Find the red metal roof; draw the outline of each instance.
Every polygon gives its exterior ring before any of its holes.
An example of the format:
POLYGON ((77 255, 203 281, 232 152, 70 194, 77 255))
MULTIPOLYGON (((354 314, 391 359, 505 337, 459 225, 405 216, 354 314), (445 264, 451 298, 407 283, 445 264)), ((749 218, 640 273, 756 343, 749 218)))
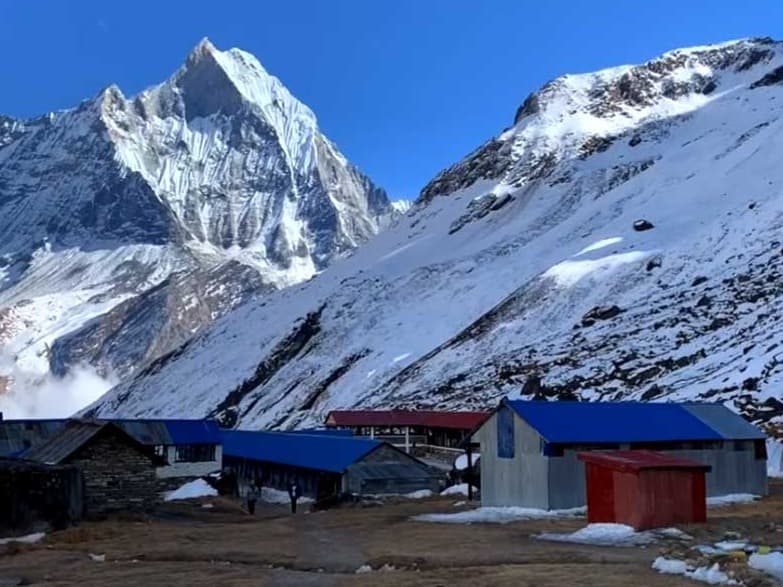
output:
POLYGON ((599 465, 613 470, 635 472, 650 469, 695 469, 710 470, 710 466, 694 460, 649 450, 620 450, 616 451, 596 452, 580 452, 577 457, 582 461, 599 465))
POLYGON ((327 426, 345 426, 349 427, 362 426, 412 426, 472 430, 490 416, 492 412, 469 411, 471 412, 459 412, 421 410, 408 410, 397 409, 393 410, 336 410, 329 413, 325 422, 327 426))

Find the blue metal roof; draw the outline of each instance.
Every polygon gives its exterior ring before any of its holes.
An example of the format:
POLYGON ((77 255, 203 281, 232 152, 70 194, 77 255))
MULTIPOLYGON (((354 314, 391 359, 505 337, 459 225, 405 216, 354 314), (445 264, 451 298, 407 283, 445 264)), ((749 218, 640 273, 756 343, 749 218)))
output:
POLYGON ((220 429, 216 421, 209 420, 164 420, 165 424, 174 445, 195 444, 220 444, 222 439, 220 429))
MULTIPOLYGON (((618 402, 536 401, 504 400, 504 402, 547 441, 551 443, 609 443, 725 440, 730 439, 695 415, 685 405, 672 403, 618 402)), ((724 408, 730 414, 737 418, 742 417, 724 408)))
POLYGON ((382 444, 378 440, 320 434, 314 435, 299 433, 269 432, 222 430, 223 448, 224 457, 240 458, 301 468, 340 473, 382 444))
POLYGON ((683 404, 684 408, 717 432, 725 439, 740 440, 759 440, 766 439, 766 433, 751 424, 742 417, 720 404, 693 404, 683 404))
MULTIPOLYGON (((211 420, 140 419, 99 419, 98 422, 112 422, 141 443, 149 446, 162 445, 220 444, 221 436, 218 424, 211 420)), ((19 455, 31 447, 37 446, 62 430, 70 420, 0 420, 0 456, 19 455)))

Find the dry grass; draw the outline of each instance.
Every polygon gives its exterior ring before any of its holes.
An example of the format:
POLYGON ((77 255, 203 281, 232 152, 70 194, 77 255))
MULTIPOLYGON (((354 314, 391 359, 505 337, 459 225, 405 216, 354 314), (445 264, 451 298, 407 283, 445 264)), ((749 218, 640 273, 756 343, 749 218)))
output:
MULTIPOLYGON (((635 585, 689 586, 693 583, 681 578, 656 574, 649 567, 660 548, 606 548, 543 542, 530 537, 542 531, 567 532, 585 525, 584 519, 527 521, 503 525, 453 525, 413 522, 409 517, 423 512, 456 511, 453 499, 440 499, 396 503, 374 508, 349 507, 330 511, 292 516, 281 506, 264 506, 254 518, 246 514, 238 503, 222 498, 211 500, 215 507, 208 510, 193 502, 164 506, 157 517, 149 521, 112 520, 90 523, 48 536, 44 543, 17 547, 0 555, 0 578, 13 577, 53 585, 204 585, 389 586, 396 585, 478 585, 556 587, 571 585, 596 585, 616 587, 635 585), (367 564, 376 569, 386 566, 395 569, 356 575, 355 570, 367 564), (94 562, 88 554, 106 554, 106 563, 94 562)), ((700 540, 720 539, 726 530, 736 530, 751 539, 773 543, 783 542, 783 535, 770 520, 783 520, 783 496, 776 485, 776 495, 761 503, 710 510, 711 523, 686 529, 700 540)))

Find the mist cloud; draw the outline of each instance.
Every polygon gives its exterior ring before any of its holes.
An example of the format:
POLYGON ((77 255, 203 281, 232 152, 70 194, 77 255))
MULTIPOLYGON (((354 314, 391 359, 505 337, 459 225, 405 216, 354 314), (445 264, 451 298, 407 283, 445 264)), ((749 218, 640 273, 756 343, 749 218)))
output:
POLYGON ((26 372, 9 359, 0 355, 0 373, 10 378, 10 390, 0 394, 0 410, 5 418, 58 418, 71 416, 96 400, 118 382, 114 378, 102 378, 91 366, 76 366, 63 377, 57 377, 49 373, 45 374, 26 372))

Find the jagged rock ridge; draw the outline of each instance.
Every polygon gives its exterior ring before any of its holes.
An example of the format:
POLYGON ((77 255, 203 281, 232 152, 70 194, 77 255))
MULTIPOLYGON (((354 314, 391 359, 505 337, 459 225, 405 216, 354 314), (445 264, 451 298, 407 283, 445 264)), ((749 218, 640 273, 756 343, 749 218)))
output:
POLYGON ((113 85, 73 109, 26 121, 0 117, 0 356, 0 376, 8 377, 16 369, 42 374, 50 367, 58 375, 77 363, 88 362, 102 371, 125 377, 152 359, 180 345, 201 328, 250 297, 307 280, 367 240, 398 215, 384 193, 345 158, 320 131, 314 114, 263 68, 253 56, 238 49, 219 51, 206 39, 193 50, 182 67, 169 80, 129 98, 113 85))

